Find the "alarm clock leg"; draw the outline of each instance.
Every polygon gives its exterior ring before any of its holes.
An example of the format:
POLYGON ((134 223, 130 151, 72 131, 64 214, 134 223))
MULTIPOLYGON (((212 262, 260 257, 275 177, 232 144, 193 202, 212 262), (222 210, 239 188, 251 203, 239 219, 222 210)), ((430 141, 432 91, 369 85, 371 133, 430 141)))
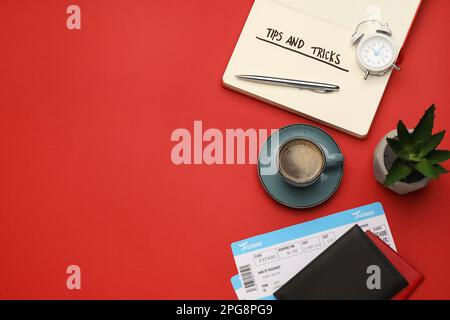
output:
POLYGON ((395 64, 392 65, 392 66, 395 70, 399 71, 402 69, 400 67, 395 64))
POLYGON ((369 75, 370 75, 370 71, 368 70, 366 70, 364 79, 367 80, 369 75))

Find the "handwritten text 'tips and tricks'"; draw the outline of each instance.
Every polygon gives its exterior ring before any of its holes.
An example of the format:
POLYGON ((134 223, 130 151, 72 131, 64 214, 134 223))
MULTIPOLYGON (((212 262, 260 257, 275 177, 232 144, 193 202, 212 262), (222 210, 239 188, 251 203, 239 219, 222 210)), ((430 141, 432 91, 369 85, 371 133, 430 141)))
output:
POLYGON ((337 65, 341 65, 341 54, 333 50, 328 49, 321 46, 317 46, 307 45, 304 39, 300 37, 292 35, 285 34, 285 33, 274 28, 266 28, 266 39, 273 43, 281 45, 286 48, 290 48, 304 54, 314 58, 319 59, 323 61, 337 65))

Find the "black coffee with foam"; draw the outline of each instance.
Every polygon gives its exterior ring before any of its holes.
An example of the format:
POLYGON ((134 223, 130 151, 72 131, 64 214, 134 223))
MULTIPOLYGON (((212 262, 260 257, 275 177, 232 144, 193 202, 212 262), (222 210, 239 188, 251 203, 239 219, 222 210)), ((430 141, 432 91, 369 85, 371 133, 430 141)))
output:
POLYGON ((305 183, 313 180, 321 173, 323 168, 325 159, 321 150, 315 143, 305 139, 296 139, 289 142, 283 146, 279 156, 279 161, 280 169, 288 179, 301 183, 305 183))

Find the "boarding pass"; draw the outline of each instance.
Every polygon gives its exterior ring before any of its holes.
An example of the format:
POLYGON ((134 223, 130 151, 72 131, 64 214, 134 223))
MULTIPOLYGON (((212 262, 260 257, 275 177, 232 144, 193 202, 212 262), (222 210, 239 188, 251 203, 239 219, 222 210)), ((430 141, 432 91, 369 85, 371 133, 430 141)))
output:
POLYGON ((369 230, 379 237, 396 251, 394 241, 382 206, 379 202, 367 205, 335 214, 254 237, 233 243, 231 247, 239 274, 230 279, 239 299, 255 300, 260 299, 274 299, 273 293, 309 263, 336 240, 357 223, 364 231, 369 230))

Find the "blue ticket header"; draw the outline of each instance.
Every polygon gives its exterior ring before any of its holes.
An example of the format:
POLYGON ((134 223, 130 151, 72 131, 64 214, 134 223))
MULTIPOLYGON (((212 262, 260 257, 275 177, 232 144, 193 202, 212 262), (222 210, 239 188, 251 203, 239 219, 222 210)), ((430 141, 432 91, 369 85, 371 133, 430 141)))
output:
POLYGON ((257 236, 240 241, 231 244, 233 255, 236 256, 282 243, 330 229, 353 223, 357 223, 364 220, 377 216, 385 214, 381 203, 377 202, 372 204, 341 212, 303 223, 295 225, 257 236))

